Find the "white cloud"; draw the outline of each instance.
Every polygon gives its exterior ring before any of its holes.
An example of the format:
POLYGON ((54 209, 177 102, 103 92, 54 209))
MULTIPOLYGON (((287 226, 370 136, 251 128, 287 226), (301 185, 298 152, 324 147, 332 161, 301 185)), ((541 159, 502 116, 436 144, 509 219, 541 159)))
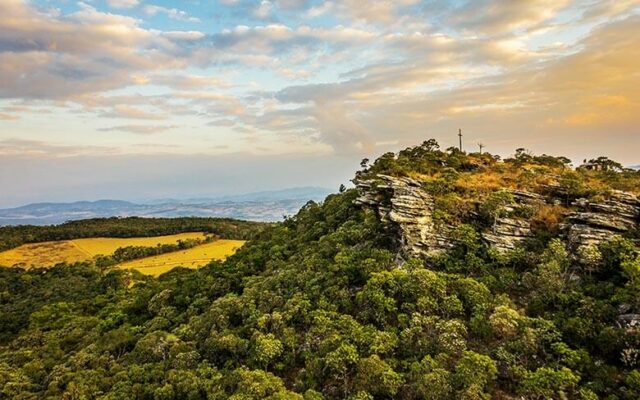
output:
POLYGON ((101 128, 98 130, 105 132, 117 131, 118 132, 126 132, 143 135, 148 135, 161 133, 170 130, 178 128, 178 126, 174 125, 123 125, 119 126, 114 126, 105 128, 101 128))
MULTIPOLYGON (((578 129, 628 131, 637 117, 638 81, 637 28, 639 23, 634 2, 601 2, 600 7, 586 8, 583 2, 538 0, 505 4, 496 1, 430 2, 373 0, 363 7, 362 2, 349 0, 319 3, 302 0, 227 1, 219 31, 164 31, 150 22, 102 11, 84 4, 72 14, 40 9, 25 1, 7 0, 0 7, 0 64, 0 98, 34 102, 81 115, 145 121, 164 120, 162 125, 122 124, 101 130, 118 130, 124 133, 144 133, 153 127, 198 126, 204 129, 195 140, 204 146, 207 135, 230 131, 286 149, 332 148, 336 152, 361 153, 374 150, 376 143, 410 144, 432 134, 444 134, 459 125, 469 125, 495 143, 510 141, 509 131, 526 132, 525 141, 533 132, 554 131, 561 137, 578 129)), ((162 14, 181 21, 195 18, 181 10, 154 5, 140 5, 146 15, 162 14)), ((1 127, 22 123, 24 111, 1 109, 1 127)), ((167 137, 175 133, 173 129, 165 128, 167 137)))
POLYGON ((173 8, 168 8, 160 6, 154 5, 146 5, 144 8, 145 13, 152 16, 158 14, 163 14, 172 19, 181 21, 190 22, 202 22, 199 18, 191 16, 184 11, 173 8))
POLYGON ((115 8, 119 8, 123 9, 132 8, 138 5, 139 4, 139 0, 107 0, 107 3, 110 7, 115 8))
POLYGON ((270 1, 266 0, 262 0, 259 5, 254 12, 254 14, 257 18, 264 19, 268 18, 270 15, 273 8, 273 4, 270 1))

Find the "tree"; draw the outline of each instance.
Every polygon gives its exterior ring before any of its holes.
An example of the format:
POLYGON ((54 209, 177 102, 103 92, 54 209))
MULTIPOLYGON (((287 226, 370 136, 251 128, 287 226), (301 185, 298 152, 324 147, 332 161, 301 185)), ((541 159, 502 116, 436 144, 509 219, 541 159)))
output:
POLYGON ((554 303, 558 297, 565 290, 570 274, 571 260, 563 242, 558 239, 554 239, 549 244, 542 256, 542 261, 536 269, 534 274, 526 274, 523 280, 526 286, 531 290, 531 294, 543 303, 554 303))
POLYGON ((283 350, 283 344, 272 334, 257 334, 254 336, 253 357, 256 363, 264 369, 282 354, 283 350))
POLYGON ((493 331, 494 335, 500 338, 509 338, 515 336, 517 333, 521 318, 521 317, 517 311, 507 306, 497 306, 489 318, 489 322, 493 331))
POLYGON ((621 171, 625 168, 621 164, 608 158, 608 157, 601 156, 597 158, 589 160, 589 163, 599 166, 603 171, 621 171))
POLYGON ((420 147, 425 151, 430 152, 437 151, 440 147, 437 141, 436 140, 432 138, 423 142, 420 147))
POLYGON ((341 343, 338 348, 328 354, 325 358, 325 363, 327 367, 331 372, 333 377, 341 382, 341 387, 343 395, 347 397, 351 389, 349 379, 350 372, 357 362, 359 357, 357 349, 354 346, 347 343, 341 343))
POLYGON ((520 387, 519 392, 528 398, 535 399, 566 398, 572 394, 580 378, 567 368, 563 368, 556 370, 550 368, 542 367, 533 372, 527 373, 520 387))
POLYGON ((476 392, 484 397, 486 391, 496 378, 497 372, 496 362, 488 356, 476 353, 472 351, 465 351, 462 356, 458 361, 454 371, 453 379, 455 386, 459 393, 469 393, 476 392))
POLYGON ((393 370, 390 366, 377 355, 372 356, 359 360, 357 366, 357 371, 355 379, 355 390, 367 391, 374 396, 378 397, 393 398, 397 393, 399 388, 403 381, 400 375, 393 370))

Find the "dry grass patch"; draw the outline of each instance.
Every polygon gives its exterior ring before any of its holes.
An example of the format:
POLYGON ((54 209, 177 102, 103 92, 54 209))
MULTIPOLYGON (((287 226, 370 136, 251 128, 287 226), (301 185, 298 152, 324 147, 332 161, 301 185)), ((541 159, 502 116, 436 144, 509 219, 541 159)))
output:
POLYGON ((189 268, 195 269, 205 265, 213 260, 222 260, 236 252, 245 242, 240 240, 227 240, 222 239, 200 245, 190 249, 167 253, 135 260, 120 264, 118 267, 125 269, 135 269, 145 274, 150 275, 157 276, 179 266, 189 268))
POLYGON ((92 260, 96 255, 110 255, 120 247, 133 246, 140 246, 153 247, 159 244, 176 244, 179 240, 196 239, 204 239, 206 234, 199 232, 163 236, 151 237, 119 238, 91 238, 26 244, 0 253, 0 265, 5 267, 20 266, 25 268, 54 266, 59 263, 72 263, 92 260))

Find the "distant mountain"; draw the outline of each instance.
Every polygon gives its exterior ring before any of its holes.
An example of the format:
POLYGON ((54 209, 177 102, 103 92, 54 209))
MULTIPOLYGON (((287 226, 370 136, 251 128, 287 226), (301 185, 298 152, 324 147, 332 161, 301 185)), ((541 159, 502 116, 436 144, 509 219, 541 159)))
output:
POLYGON ((21 225, 25 224, 38 225, 58 224, 66 221, 100 217, 118 216, 165 217, 195 216, 208 217, 224 217, 257 221, 279 221, 286 215, 292 215, 309 200, 319 201, 324 199, 332 190, 316 187, 305 187, 212 198, 176 199, 164 199, 138 203, 116 200, 81 201, 69 203, 36 203, 9 209, 0 209, 0 225, 21 225))
POLYGON ((213 199, 211 200, 230 201, 267 201, 290 200, 296 199, 301 200, 318 199, 322 199, 334 191, 333 190, 320 187, 299 187, 273 191, 266 191, 237 195, 226 196, 213 199))
POLYGON ((271 191, 265 191, 242 194, 219 196, 178 199, 174 198, 160 199, 155 199, 143 202, 145 204, 164 204, 169 203, 192 204, 231 202, 264 201, 299 200, 319 200, 323 199, 334 190, 320 187, 298 187, 271 191))
POLYGON ((640 170, 640 165, 635 165, 633 166, 628 167, 635 170, 640 170))
MULTIPOLYGON (((57 203, 49 202, 28 204, 28 205, 17 207, 10 210, 17 212, 30 212, 39 213, 51 211, 55 212, 62 208, 66 210, 86 211, 105 210, 111 210, 135 206, 135 204, 127 201, 117 200, 99 200, 97 201, 81 201, 69 203, 57 203)), ((6 210, 0 210, 1 211, 8 211, 6 210)))

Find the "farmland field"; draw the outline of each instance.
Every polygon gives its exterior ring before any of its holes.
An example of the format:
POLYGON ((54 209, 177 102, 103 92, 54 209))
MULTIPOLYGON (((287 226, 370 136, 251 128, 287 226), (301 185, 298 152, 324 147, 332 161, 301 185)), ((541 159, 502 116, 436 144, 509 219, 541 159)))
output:
POLYGON ((46 242, 26 244, 0 253, 0 266, 10 266, 19 265, 27 268, 34 267, 48 267, 63 262, 70 263, 90 260, 99 255, 111 255, 117 248, 129 246, 142 246, 151 247, 161 244, 175 244, 178 240, 197 239, 205 239, 205 234, 197 232, 172 235, 151 237, 117 238, 92 238, 46 242))
POLYGON ((156 276, 168 271, 177 266, 182 266, 188 268, 197 268, 206 264, 212 260, 221 260, 232 254, 246 242, 239 240, 226 240, 222 239, 216 241, 197 246, 193 248, 130 261, 119 265, 120 268, 127 269, 135 269, 145 274, 156 276))

